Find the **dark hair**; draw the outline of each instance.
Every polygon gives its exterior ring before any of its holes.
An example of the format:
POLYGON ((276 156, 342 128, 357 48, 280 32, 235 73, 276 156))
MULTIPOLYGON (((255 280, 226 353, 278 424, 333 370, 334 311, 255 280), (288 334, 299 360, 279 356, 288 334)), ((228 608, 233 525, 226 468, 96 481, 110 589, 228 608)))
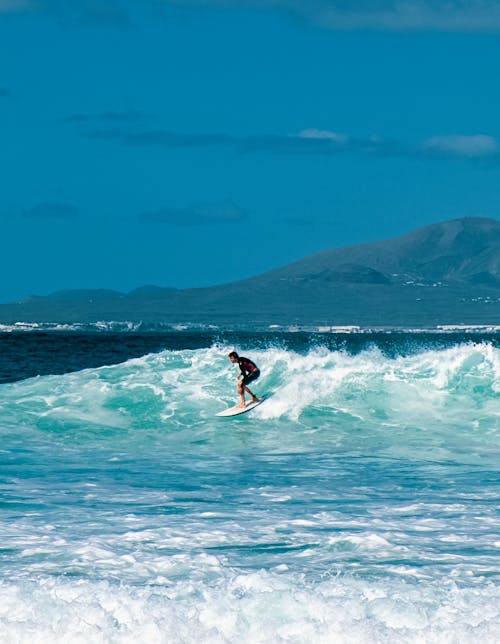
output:
POLYGON ((239 357, 238 354, 234 351, 233 351, 229 353, 228 356, 230 358, 235 357, 233 358, 237 358, 239 357))

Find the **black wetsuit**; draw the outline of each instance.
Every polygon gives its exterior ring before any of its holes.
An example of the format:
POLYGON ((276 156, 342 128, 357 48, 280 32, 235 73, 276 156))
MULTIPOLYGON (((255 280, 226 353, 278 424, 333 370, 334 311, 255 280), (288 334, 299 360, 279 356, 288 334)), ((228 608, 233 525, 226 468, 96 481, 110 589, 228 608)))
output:
POLYGON ((238 362, 241 373, 243 376, 242 382, 244 386, 257 379, 260 375, 260 371, 253 361, 247 358, 243 357, 239 357, 238 362))

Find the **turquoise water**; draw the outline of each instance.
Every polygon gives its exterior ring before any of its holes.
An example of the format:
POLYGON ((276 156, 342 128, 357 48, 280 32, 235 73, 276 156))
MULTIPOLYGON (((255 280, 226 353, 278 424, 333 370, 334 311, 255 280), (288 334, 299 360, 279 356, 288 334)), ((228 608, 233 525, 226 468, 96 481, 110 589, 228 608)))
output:
POLYGON ((263 373, 254 390, 272 396, 251 413, 231 419, 215 418, 215 413, 236 401, 236 369, 225 357, 234 344, 162 351, 109 366, 0 384, 1 477, 0 516, 0 637, 2 641, 73 642, 498 642, 500 638, 500 518, 499 514, 500 426, 500 350, 491 342, 455 342, 452 338, 440 348, 414 347, 411 352, 383 351, 374 343, 354 353, 320 346, 295 350, 281 346, 244 346, 244 353, 256 361, 263 373))

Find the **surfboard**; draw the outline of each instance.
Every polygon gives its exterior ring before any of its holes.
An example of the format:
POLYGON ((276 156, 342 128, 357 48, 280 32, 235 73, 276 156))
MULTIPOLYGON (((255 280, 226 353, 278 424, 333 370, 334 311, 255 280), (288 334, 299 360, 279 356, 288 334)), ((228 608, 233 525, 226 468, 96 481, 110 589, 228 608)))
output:
POLYGON ((247 412, 253 409, 265 401, 265 397, 261 397, 257 402, 250 402, 243 408, 238 404, 234 406, 217 413, 216 416, 221 417, 229 417, 239 415, 247 412))

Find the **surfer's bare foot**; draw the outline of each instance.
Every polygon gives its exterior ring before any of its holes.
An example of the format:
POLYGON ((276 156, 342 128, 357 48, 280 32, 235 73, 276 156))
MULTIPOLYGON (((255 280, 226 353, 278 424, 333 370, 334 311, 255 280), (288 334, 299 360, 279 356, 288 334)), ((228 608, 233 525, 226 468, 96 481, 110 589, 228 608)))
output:
POLYGON ((252 401, 253 402, 260 402, 260 398, 259 398, 255 396, 253 396, 252 401))

